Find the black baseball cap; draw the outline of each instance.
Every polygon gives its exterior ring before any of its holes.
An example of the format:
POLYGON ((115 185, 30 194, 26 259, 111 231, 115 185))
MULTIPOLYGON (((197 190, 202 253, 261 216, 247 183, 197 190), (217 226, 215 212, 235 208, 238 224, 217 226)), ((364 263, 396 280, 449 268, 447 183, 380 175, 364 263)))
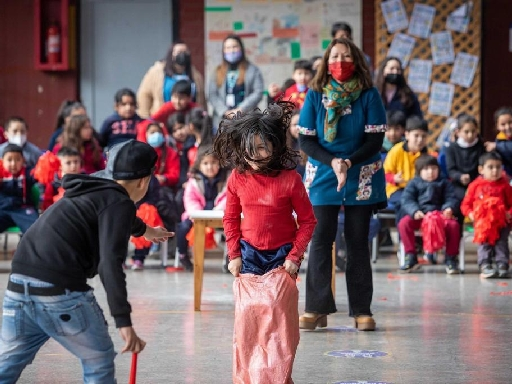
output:
POLYGON ((129 140, 122 143, 112 146, 107 154, 107 164, 104 170, 91 174, 94 176, 114 180, 133 180, 143 178, 152 174, 154 170, 158 155, 154 148, 146 143, 135 140, 129 140))

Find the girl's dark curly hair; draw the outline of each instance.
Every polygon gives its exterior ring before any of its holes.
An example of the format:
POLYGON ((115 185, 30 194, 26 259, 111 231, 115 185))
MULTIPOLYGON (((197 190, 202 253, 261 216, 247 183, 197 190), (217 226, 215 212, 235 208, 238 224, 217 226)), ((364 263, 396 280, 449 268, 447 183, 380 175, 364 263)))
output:
POLYGON ((218 132, 213 145, 213 151, 218 157, 221 165, 234 168, 241 173, 248 171, 254 173, 260 173, 276 175, 282 170, 295 169, 297 165, 298 153, 288 146, 286 133, 295 107, 294 103, 286 101, 278 101, 269 105, 266 110, 262 112, 258 109, 244 113, 232 114, 221 121, 218 132), (258 158, 257 149, 255 142, 255 137, 260 137, 266 148, 271 154, 269 158, 262 160, 258 158), (253 170, 248 161, 259 164, 259 170, 253 170), (272 150, 268 147, 269 142, 272 146, 272 150))

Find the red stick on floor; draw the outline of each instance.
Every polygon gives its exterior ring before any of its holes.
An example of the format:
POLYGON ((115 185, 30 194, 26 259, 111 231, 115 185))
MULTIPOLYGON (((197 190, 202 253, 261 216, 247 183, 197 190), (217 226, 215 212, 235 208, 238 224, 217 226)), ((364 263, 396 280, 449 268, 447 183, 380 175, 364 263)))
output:
POLYGON ((136 384, 137 363, 137 358, 138 354, 136 353, 132 353, 131 369, 130 371, 129 384, 136 384))

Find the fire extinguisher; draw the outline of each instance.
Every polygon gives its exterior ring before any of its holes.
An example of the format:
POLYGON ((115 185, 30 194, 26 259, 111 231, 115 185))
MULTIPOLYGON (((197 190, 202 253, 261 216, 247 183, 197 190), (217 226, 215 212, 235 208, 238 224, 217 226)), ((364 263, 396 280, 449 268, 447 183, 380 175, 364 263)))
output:
POLYGON ((46 40, 47 50, 47 62, 50 64, 56 64, 61 62, 61 44, 60 29, 58 24, 54 23, 48 27, 47 32, 46 40))

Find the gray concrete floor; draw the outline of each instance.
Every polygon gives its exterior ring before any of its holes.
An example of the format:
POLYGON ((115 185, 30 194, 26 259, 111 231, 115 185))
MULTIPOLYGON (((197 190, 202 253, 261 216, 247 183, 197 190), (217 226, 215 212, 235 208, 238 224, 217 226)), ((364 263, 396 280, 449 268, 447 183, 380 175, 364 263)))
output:
MULTIPOLYGON (((293 372, 294 383, 512 383, 512 349, 510 332, 512 327, 512 280, 483 280, 478 277, 474 247, 469 246, 465 275, 446 276, 443 266, 424 266, 418 274, 397 275, 397 259, 392 253, 384 254, 374 266, 374 293, 373 310, 377 325, 377 332, 357 332, 347 314, 347 303, 344 273, 337 273, 336 298, 339 313, 329 316, 327 329, 302 332, 293 372)), ((126 271, 135 329, 147 342, 146 350, 139 356, 138 383, 231 383, 232 335, 234 308, 231 286, 234 278, 221 272, 221 259, 206 259, 202 312, 193 312, 193 274, 184 272, 170 273, 158 268, 158 260, 148 260, 149 267, 142 272, 126 271)), ((81 383, 81 368, 77 359, 53 341, 49 341, 40 351, 32 364, 26 368, 19 380, 20 384, 81 383)), ((116 362, 118 383, 128 383, 131 356, 117 355, 116 362)), ((108 312, 103 288, 97 278, 91 281, 100 304, 108 312)), ((299 311, 304 309, 304 275, 300 275, 298 286, 300 292, 299 311)), ((118 351, 123 343, 109 318, 111 335, 118 351)), ((0 273, 0 296, 4 293, 9 273, 0 273)), ((9 271, 9 260, 0 262, 0 268, 9 271)), ((15 245, 14 239, 9 243, 10 253, 15 245)))

